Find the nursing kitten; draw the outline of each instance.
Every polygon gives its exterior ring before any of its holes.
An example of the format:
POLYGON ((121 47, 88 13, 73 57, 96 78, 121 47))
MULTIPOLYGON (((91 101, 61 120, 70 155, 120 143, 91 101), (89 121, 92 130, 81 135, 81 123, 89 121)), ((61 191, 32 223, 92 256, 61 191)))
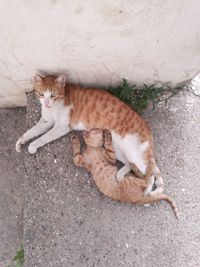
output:
POLYGON ((113 150, 111 134, 107 131, 104 131, 100 129, 94 129, 87 132, 83 132, 83 137, 85 142, 87 146, 85 150, 81 153, 81 149, 80 140, 78 136, 73 136, 72 140, 74 155, 74 162, 76 166, 80 166, 86 168, 91 174, 99 190, 105 195, 115 200, 123 201, 136 204, 146 204, 153 203, 158 201, 163 200, 167 201, 171 206, 173 210, 176 217, 178 218, 177 213, 176 206, 174 202, 170 197, 165 194, 152 192, 148 195, 144 195, 144 191, 147 186, 147 181, 144 179, 140 179, 128 173, 121 182, 116 182, 116 176, 117 170, 115 154, 113 150))
POLYGON ((153 152, 153 140, 151 132, 148 126, 140 116, 120 100, 104 90, 83 88, 80 86, 67 83, 67 78, 66 74, 62 74, 57 77, 53 76, 42 77, 38 75, 34 77, 34 85, 36 96, 40 101, 42 105, 42 116, 38 123, 19 138, 16 144, 16 150, 19 152, 24 144, 35 137, 43 135, 29 145, 28 150, 31 154, 36 153, 38 148, 68 133, 71 129, 80 130, 89 130, 93 128, 98 128, 107 129, 111 131, 114 149, 116 158, 125 165, 117 172, 117 181, 123 180, 125 174, 132 169, 139 177, 143 178, 148 166, 151 173, 145 194, 151 192, 155 180, 157 192, 163 192, 163 181, 158 168, 156 164, 153 152))

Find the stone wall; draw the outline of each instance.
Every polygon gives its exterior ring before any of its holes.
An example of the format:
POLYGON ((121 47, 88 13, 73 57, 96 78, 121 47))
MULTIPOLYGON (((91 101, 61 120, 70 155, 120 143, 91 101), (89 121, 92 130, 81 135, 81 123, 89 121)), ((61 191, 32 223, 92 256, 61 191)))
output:
POLYGON ((112 85, 124 78, 136 83, 172 82, 174 84, 187 80, 194 76, 200 70, 200 18, 199 14, 200 0, 168 0, 164 1, 156 0, 113 0, 109 1, 103 0, 84 0, 51 0, 36 1, 32 0, 1 0, 0 6, 0 106, 21 106, 26 105, 25 91, 32 89, 31 78, 35 72, 68 72, 70 80, 84 84, 112 85))

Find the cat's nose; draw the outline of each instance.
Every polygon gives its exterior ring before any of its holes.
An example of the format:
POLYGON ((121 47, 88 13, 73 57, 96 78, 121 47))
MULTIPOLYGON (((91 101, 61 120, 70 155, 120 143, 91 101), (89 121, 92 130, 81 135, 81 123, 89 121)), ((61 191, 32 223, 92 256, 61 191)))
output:
POLYGON ((45 100, 44 105, 46 106, 44 107, 50 108, 50 101, 49 100, 45 100))
POLYGON ((45 103, 45 107, 49 108, 49 106, 50 108, 49 103, 45 103))

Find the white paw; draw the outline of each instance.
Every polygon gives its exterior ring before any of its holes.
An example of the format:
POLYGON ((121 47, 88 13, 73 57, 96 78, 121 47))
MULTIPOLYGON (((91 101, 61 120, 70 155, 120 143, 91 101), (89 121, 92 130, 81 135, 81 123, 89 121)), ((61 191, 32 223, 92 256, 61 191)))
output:
POLYGON ((33 143, 32 143, 28 146, 28 150, 30 154, 32 154, 36 153, 37 149, 37 146, 33 143))
POLYGON ((23 146, 25 142, 23 137, 24 136, 20 137, 16 143, 16 146, 15 147, 17 152, 21 152, 22 146, 23 146))
POLYGON ((150 205, 148 202, 147 204, 143 204, 144 207, 149 207, 150 205))
POLYGON ((122 174, 119 170, 116 175, 116 178, 117 182, 121 182, 124 178, 123 172, 122 174))
POLYGON ((163 192, 163 188, 161 187, 157 188, 155 190, 150 192, 149 195, 154 195, 159 194, 163 192))
POLYGON ((151 188, 147 187, 149 188, 146 188, 146 189, 143 194, 145 195, 143 196, 150 195, 151 191, 151 188))

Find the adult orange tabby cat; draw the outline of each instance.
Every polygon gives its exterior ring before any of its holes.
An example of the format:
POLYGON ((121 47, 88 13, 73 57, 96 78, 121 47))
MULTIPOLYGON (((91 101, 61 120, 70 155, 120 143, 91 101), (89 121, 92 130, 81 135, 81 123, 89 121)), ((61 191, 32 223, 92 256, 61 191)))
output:
POLYGON ((140 116, 117 98, 104 90, 83 88, 80 86, 67 83, 67 78, 66 74, 62 74, 57 77, 53 76, 42 77, 38 75, 34 77, 34 86, 36 95, 42 105, 42 115, 40 121, 31 129, 27 131, 24 135, 20 137, 16 144, 16 150, 21 151, 21 146, 36 136, 43 135, 29 145, 28 149, 30 153, 35 153, 38 148, 68 133, 71 129, 80 130, 89 130, 93 128, 98 128, 107 129, 111 131, 116 158, 125 164, 117 173, 117 181, 123 180, 125 174, 129 172, 131 169, 135 170, 135 165, 144 175, 149 165, 152 172, 148 187, 145 192, 146 194, 150 193, 155 179, 157 193, 163 191, 163 181, 155 161, 153 151, 153 141, 151 132, 148 126, 140 116))
POLYGON ((144 191, 147 187, 147 183, 144 179, 140 179, 128 173, 121 182, 117 182, 115 177, 117 172, 116 160, 112 144, 112 140, 110 132, 100 129, 93 129, 88 132, 83 133, 84 140, 87 146, 81 154, 81 149, 80 140, 78 136, 73 136, 72 140, 74 155, 74 162, 76 166, 80 166, 86 168, 91 174, 98 188, 102 193, 111 198, 115 200, 123 201, 136 204, 148 204, 163 200, 167 201, 171 206, 173 210, 176 217, 178 218, 175 202, 166 194, 160 193, 155 194, 153 190, 149 195, 144 196, 144 191))

